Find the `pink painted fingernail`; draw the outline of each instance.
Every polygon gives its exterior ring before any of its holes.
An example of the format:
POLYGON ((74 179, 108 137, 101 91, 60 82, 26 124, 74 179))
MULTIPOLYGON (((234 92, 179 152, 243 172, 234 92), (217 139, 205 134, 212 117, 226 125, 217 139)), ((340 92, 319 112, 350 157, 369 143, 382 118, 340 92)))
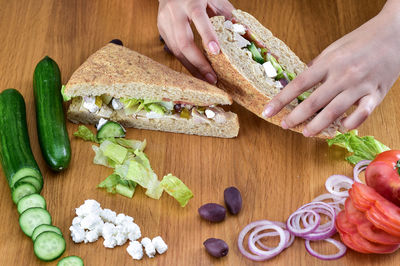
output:
POLYGON ((273 106, 269 106, 271 105, 267 106, 264 110, 262 114, 263 117, 267 118, 271 117, 271 116, 273 112, 273 106))
POLYGON ((282 121, 281 123, 281 127, 284 129, 288 129, 288 127, 285 121, 282 121))
POLYGON ((211 84, 215 85, 217 83, 217 79, 216 76, 211 73, 207 73, 205 76, 205 78, 207 81, 208 82, 211 84))
POLYGON ((219 54, 220 50, 220 48, 218 44, 216 43, 218 42, 212 41, 208 43, 208 47, 210 52, 215 55, 219 54))

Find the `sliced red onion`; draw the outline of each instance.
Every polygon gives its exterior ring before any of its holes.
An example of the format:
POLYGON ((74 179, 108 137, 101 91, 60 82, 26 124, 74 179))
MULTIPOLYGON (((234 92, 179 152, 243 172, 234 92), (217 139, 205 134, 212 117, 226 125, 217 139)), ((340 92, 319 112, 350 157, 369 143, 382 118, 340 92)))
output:
POLYGON ((283 70, 283 75, 285 78, 288 84, 290 81, 290 80, 286 72, 284 71, 283 70))
POLYGON ((290 233, 296 236, 298 236, 302 237, 316 230, 318 227, 320 223, 320 217, 315 211, 307 209, 298 209, 297 211, 291 214, 287 221, 287 222, 286 226, 290 233), (309 225, 301 229, 300 220, 303 215, 308 215, 306 214, 311 214, 313 215, 315 219, 313 224, 307 224, 309 225))
POLYGON ((286 235, 284 230, 280 227, 276 225, 271 223, 272 224, 268 224, 261 226, 256 227, 254 231, 250 234, 248 241, 249 250, 255 254, 261 256, 265 256, 269 258, 271 258, 271 256, 275 256, 281 252, 284 249, 288 239, 287 235, 286 235), (254 238, 259 232, 270 229, 271 229, 276 231, 280 236, 280 240, 279 244, 275 248, 268 250, 262 250, 258 248, 255 244, 256 241, 258 241, 254 238))
MULTIPOLYGON (((279 234, 278 232, 274 231, 270 232, 268 232, 260 234, 258 234, 254 237, 254 241, 264 249, 266 250, 270 250, 274 248, 272 248, 264 244, 259 240, 265 237, 278 236, 279 234)), ((287 241, 285 247, 284 246, 285 249, 289 247, 293 244, 295 237, 295 236, 290 233, 286 228, 286 226, 284 223, 276 221, 272 222, 272 223, 280 227, 284 230, 287 237, 287 241)))
POLYGON ((305 247, 308 252, 313 256, 323 260, 333 260, 341 258, 346 252, 347 248, 345 245, 338 241, 331 238, 324 239, 324 241, 326 241, 334 245, 339 249, 338 253, 330 255, 325 255, 318 253, 314 250, 312 249, 310 244, 310 240, 306 240, 305 243, 305 247))
POLYGON ((355 166, 353 170, 353 177, 355 182, 363 183, 359 178, 359 174, 367 168, 367 167, 371 162, 371 160, 363 160, 359 162, 358 162, 355 166))
POLYGON ((351 187, 354 182, 354 181, 346 176, 342 175, 332 175, 326 180, 325 185, 327 191, 336 196, 343 197, 347 197, 349 196, 348 191, 351 187), (346 189, 343 192, 342 189, 346 189))

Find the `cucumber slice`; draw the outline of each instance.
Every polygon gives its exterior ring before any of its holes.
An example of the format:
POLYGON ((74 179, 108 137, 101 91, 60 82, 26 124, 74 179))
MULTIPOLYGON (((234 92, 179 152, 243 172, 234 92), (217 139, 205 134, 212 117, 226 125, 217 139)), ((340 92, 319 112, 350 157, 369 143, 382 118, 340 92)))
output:
POLYGON ((57 266, 84 266, 84 262, 83 261, 80 257, 76 256, 70 256, 62 259, 58 262, 57 266))
POLYGON ((19 200, 25 196, 32 194, 37 193, 37 191, 35 187, 31 184, 30 183, 20 182, 18 185, 13 188, 11 195, 12 195, 12 199, 15 204, 17 204, 19 200))
POLYGON ((62 234, 61 230, 57 227, 51 225, 44 224, 37 226, 34 230, 31 238, 34 242, 38 236, 42 233, 44 232, 51 231, 56 233, 62 236, 62 234))
POLYGON ((42 224, 52 225, 51 224, 52 220, 50 215, 48 211, 44 209, 38 207, 34 207, 26 210, 20 215, 19 222, 20 226, 22 230, 27 236, 31 237, 33 232, 36 227, 42 224))
POLYGON ((100 139, 111 138, 120 137, 124 137, 125 135, 125 131, 123 127, 119 124, 115 122, 111 121, 109 121, 101 127, 97 134, 97 138, 100 139))
POLYGON ((34 252, 36 256, 40 259, 44 261, 52 261, 60 257, 64 253, 66 245, 64 238, 57 233, 50 231, 46 231, 38 235, 34 243, 34 252))
POLYGON ((20 215, 21 214, 26 210, 30 208, 38 207, 44 209, 46 209, 46 204, 45 200, 41 195, 37 194, 31 194, 22 198, 18 201, 17 208, 17 209, 20 215))
POLYGON ((29 183, 33 185, 40 194, 40 192, 43 186, 43 180, 41 179, 39 179, 33 176, 22 177, 19 181, 18 180, 14 186, 16 186, 21 182, 29 183))
POLYGON ((253 60, 254 60, 259 63, 261 64, 265 63, 265 60, 264 59, 253 42, 246 48, 252 53, 253 60))

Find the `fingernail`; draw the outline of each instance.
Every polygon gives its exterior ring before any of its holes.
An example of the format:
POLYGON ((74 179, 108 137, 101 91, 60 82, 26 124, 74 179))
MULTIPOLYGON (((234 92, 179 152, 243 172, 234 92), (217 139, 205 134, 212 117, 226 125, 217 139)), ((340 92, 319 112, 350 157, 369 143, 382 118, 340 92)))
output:
POLYGON ((217 78, 214 74, 210 73, 207 73, 205 76, 205 78, 207 81, 208 82, 215 85, 217 82, 217 78))
POLYGON ((267 118, 271 117, 271 116, 273 112, 273 106, 268 105, 264 110, 262 114, 263 116, 263 117, 267 118))
POLYGON ((208 47, 210 52, 215 55, 219 54, 220 50, 220 49, 218 45, 215 41, 212 41, 208 43, 208 47))
POLYGON ((288 129, 288 127, 285 121, 282 121, 281 123, 281 127, 284 129, 288 129))
POLYGON ((305 137, 309 137, 310 135, 309 131, 307 129, 303 129, 303 131, 302 132, 305 137))

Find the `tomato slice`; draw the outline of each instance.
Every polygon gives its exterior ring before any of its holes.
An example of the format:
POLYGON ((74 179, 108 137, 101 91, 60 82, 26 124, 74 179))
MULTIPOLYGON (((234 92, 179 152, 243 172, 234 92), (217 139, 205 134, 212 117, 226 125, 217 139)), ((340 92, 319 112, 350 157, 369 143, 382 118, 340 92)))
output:
POLYGON ((377 228, 370 222, 366 219, 364 223, 357 225, 357 230, 358 232, 361 236, 369 241, 380 244, 387 245, 393 245, 400 244, 400 237, 392 236, 394 235, 389 234, 382 230, 377 228))
POLYGON ((353 224, 348 221, 346 215, 344 211, 342 211, 338 213, 335 220, 335 224, 337 229, 340 230, 345 233, 349 234, 356 233, 357 231, 357 227, 353 224))
POLYGON ((359 234, 357 233, 349 234, 349 235, 354 244, 358 246, 358 245, 362 247, 366 250, 371 253, 386 254, 392 253, 397 250, 400 246, 400 245, 397 244, 393 245, 384 245, 376 243, 371 242, 364 238, 359 234))
POLYGON ((382 213, 386 215, 389 220, 395 225, 400 227, 400 208, 391 202, 385 199, 380 199, 382 200, 377 200, 375 203, 375 207, 382 213))
POLYGON ((353 242, 352 238, 351 238, 350 234, 347 234, 339 230, 338 231, 341 239, 344 244, 351 249, 360 253, 362 253, 366 254, 370 253, 361 246, 360 246, 353 242))
POLYGON ((352 200, 354 207, 358 209, 358 210, 363 212, 367 211, 371 207, 370 203, 362 199, 360 201, 360 197, 355 193, 354 193, 353 189, 349 189, 349 195, 352 200))
POLYGON ((400 231, 396 228, 394 228, 392 223, 387 219, 387 217, 374 207, 365 213, 366 214, 366 218, 376 227, 392 235, 400 237, 400 231))
POLYGON ((361 223, 365 222, 366 218, 364 213, 358 210, 353 204, 353 202, 351 198, 350 197, 346 199, 345 204, 345 212, 347 220, 351 223, 355 225, 361 224, 361 223))

